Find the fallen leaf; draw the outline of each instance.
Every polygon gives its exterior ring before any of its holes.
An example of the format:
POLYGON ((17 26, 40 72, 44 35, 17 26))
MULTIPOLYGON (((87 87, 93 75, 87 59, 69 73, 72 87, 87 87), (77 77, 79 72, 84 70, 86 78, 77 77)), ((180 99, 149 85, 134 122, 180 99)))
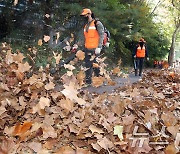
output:
POLYGON ((38 112, 38 113, 42 112, 43 109, 44 111, 45 107, 49 107, 50 105, 50 99, 45 97, 41 97, 37 105, 35 106, 33 106, 33 110, 32 113, 34 113, 38 112))
POLYGON ((56 61, 56 64, 59 64, 62 57, 62 54, 57 54, 57 56, 54 52, 54 57, 56 61))
POLYGON ((15 7, 18 3, 18 0, 14 0, 14 5, 15 7))
POLYGON ((58 140, 56 139, 49 139, 45 141, 45 144, 43 144, 43 148, 49 149, 49 150, 53 148, 58 142, 58 140))
POLYGON ((108 149, 113 147, 114 146, 112 142, 108 139, 105 137, 103 138, 98 140, 97 142, 103 149, 108 150, 108 149))
POLYGON ((77 75, 77 79, 79 82, 80 86, 82 86, 84 82, 85 75, 84 71, 80 71, 77 75))
POLYGON ((103 134, 105 132, 103 130, 93 125, 90 125, 89 128, 91 130, 92 134, 96 133, 103 134))
POLYGON ((93 63, 93 68, 99 68, 100 67, 99 64, 95 63, 93 63))
POLYGON ((93 149, 97 150, 99 153, 101 149, 102 149, 100 145, 96 143, 92 143, 91 146, 92 144, 93 149))
POLYGON ((43 37, 44 41, 44 42, 48 42, 50 40, 50 36, 44 35, 44 39, 43 37))
POLYGON ((22 124, 18 123, 18 125, 17 123, 14 129, 13 134, 15 136, 19 136, 20 137, 20 141, 22 141, 32 132, 28 131, 30 130, 32 126, 32 122, 25 122, 22 124))
POLYGON ((66 99, 61 99, 59 103, 58 102, 58 106, 59 106, 65 110, 65 111, 69 112, 73 112, 74 103, 69 99, 68 98, 66 99))
POLYGON ((92 80, 92 84, 94 87, 98 87, 102 85, 103 85, 104 81, 104 78, 102 77, 93 77, 92 80))
POLYGON ((43 126, 43 137, 44 139, 51 138, 57 138, 57 133, 52 126, 48 125, 44 125, 46 126, 43 126))
POLYGON ((24 58, 25 58, 23 54, 20 52, 18 54, 13 56, 13 59, 15 62, 22 63, 24 58))
POLYGON ((0 107, 0 117, 2 113, 3 115, 4 111, 5 113, 6 111, 5 107, 1 106, 0 107))
POLYGON ((16 74, 16 78, 17 76, 18 81, 23 81, 23 80, 25 76, 26 75, 22 72, 18 72, 17 70, 16 74))
POLYGON ((76 54, 76 57, 80 60, 84 60, 85 56, 85 54, 82 50, 78 50, 76 54))
POLYGON ((41 97, 39 103, 38 102, 40 109, 45 109, 46 105, 48 108, 50 105, 50 99, 45 97, 41 97))
POLYGON ((177 120, 173 113, 171 112, 165 112, 167 113, 163 113, 161 116, 161 118, 164 122, 164 123, 167 127, 176 125, 177 124, 177 120))
POLYGON ((46 18, 50 18, 50 15, 49 14, 45 14, 45 15, 46 18))
POLYGON ((76 68, 72 65, 68 64, 64 64, 64 66, 65 68, 70 70, 71 71, 75 69, 76 68))
POLYGON ((30 142, 32 143, 28 143, 28 147, 32 149, 33 151, 38 153, 39 152, 42 150, 42 146, 41 143, 37 142, 30 142))
POLYGON ((76 154, 75 150, 74 150, 69 146, 64 146, 62 147, 55 152, 55 154, 76 154))
POLYGON ((18 135, 18 136, 25 133, 29 130, 30 130, 31 126, 32 126, 32 122, 25 122, 22 124, 17 124, 14 129, 13 135, 18 135))
POLYGON ((18 71, 21 72, 25 72, 30 70, 31 66, 26 62, 24 64, 20 63, 18 63, 18 71))
POLYGON ((174 145, 175 144, 171 144, 167 146, 165 150, 165 154, 176 154, 177 151, 174 145))
POLYGON ((39 39, 38 41, 38 45, 41 46, 42 46, 43 42, 42 43, 42 39, 39 39))
POLYGON ((76 150, 76 154, 92 154, 88 149, 78 148, 76 150))
POLYGON ((8 139, 4 138, 1 143, 0 146, 0 154, 7 154, 13 151, 10 150, 14 147, 15 144, 13 140, 12 139, 8 139))
POLYGON ((77 94, 78 94, 77 90, 74 88, 73 84, 69 84, 69 86, 65 85, 64 84, 65 89, 61 91, 66 97, 72 101, 76 101, 79 105, 85 105, 86 102, 81 98, 78 98, 77 94))
POLYGON ((119 67, 115 67, 112 72, 114 75, 118 75, 120 72, 120 68, 119 67))
POLYGON ((13 53, 12 55, 11 50, 8 50, 6 55, 5 62, 8 64, 10 64, 14 62, 13 57, 13 53))
POLYGON ((50 90, 54 89, 55 85, 53 82, 50 82, 46 84, 45 87, 46 90, 50 90))
POLYGON ((122 135, 123 131, 123 126, 117 125, 114 127, 114 135, 118 135, 118 136, 121 142, 123 139, 123 133, 122 135))

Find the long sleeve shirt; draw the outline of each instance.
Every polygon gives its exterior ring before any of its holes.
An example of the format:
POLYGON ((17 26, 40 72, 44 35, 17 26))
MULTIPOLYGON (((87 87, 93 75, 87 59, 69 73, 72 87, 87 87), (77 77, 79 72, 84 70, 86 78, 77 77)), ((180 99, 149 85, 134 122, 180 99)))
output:
MULTIPOLYGON (((101 23, 98 19, 96 23, 96 28, 98 32, 100 39, 99 37, 98 48, 102 48, 103 44, 104 36, 104 27, 102 23, 101 23)), ((78 46, 84 47, 85 41, 85 39, 83 33, 83 29, 79 34, 78 38, 79 38, 77 42, 78 46)), ((86 27, 88 28, 91 22, 88 22, 86 27)))

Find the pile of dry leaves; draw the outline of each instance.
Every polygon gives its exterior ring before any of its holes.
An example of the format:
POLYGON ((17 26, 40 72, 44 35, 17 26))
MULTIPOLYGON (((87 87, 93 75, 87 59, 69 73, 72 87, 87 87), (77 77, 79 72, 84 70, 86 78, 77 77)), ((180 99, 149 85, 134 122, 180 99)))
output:
MULTIPOLYGON (((0 154, 14 153, 15 154, 24 154, 28 153, 47 154, 55 153, 60 154, 79 154, 102 153, 117 154, 124 153, 129 154, 142 153, 173 154, 177 153, 180 140, 180 76, 175 72, 167 70, 161 71, 152 71, 147 73, 141 81, 130 86, 121 87, 111 94, 104 93, 100 95, 95 93, 89 93, 88 90, 82 91, 81 87, 83 83, 84 74, 81 70, 77 75, 72 74, 73 66, 69 65, 65 66, 71 71, 62 76, 63 89, 59 91, 56 88, 55 79, 46 71, 40 69, 38 73, 34 73, 31 77, 27 78, 25 74, 30 71, 31 67, 28 63, 23 61, 24 57, 22 53, 12 54, 11 50, 7 48, 2 51, 4 57, 1 58, 0 69, 0 154)), ((105 79, 95 80, 93 84, 98 85, 105 79)), ((109 79, 108 75, 104 78, 109 79)))

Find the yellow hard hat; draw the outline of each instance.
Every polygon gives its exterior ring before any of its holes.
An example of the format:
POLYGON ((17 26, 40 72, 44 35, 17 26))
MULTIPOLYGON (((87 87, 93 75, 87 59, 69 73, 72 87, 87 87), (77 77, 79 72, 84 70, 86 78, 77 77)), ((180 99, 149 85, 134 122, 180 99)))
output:
POLYGON ((81 15, 92 14, 91 10, 87 8, 85 8, 84 10, 83 8, 81 15))

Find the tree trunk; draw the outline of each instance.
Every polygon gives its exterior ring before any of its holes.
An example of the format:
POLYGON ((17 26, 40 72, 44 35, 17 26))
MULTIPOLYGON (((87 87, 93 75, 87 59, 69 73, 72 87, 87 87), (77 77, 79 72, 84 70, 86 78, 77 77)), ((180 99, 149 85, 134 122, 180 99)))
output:
POLYGON ((170 49, 168 57, 168 62, 171 67, 173 64, 174 58, 175 54, 174 56, 175 52, 175 45, 176 37, 180 29, 180 22, 176 27, 176 28, 172 36, 172 40, 170 49))

